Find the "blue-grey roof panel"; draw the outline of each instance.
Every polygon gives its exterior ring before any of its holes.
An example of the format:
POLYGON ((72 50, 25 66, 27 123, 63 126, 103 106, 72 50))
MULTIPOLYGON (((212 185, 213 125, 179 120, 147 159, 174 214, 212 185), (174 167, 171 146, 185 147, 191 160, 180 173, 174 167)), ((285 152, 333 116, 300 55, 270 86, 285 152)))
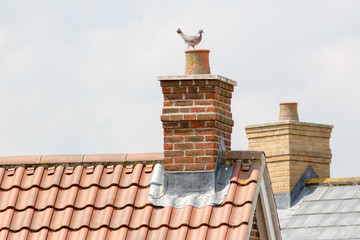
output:
MULTIPOLYGON (((359 201, 360 199, 345 199, 347 200, 342 200, 339 206, 336 210, 336 212, 340 212, 344 213, 349 212, 354 212, 354 208, 355 210, 358 203, 359 205, 359 201)), ((338 199, 337 201, 339 201, 338 199)))
POLYGON ((284 228, 286 229, 287 228, 300 228, 304 225, 307 220, 308 216, 306 215, 300 215, 298 216, 294 216, 290 219, 292 220, 288 222, 284 228))
POLYGON ((283 239, 290 240, 315 240, 319 239, 326 240, 332 240, 355 239, 360 239, 360 234, 359 236, 360 231, 358 227, 352 226, 342 226, 338 227, 336 226, 334 227, 319 227, 300 229, 286 229, 282 230, 282 235, 283 239))
POLYGON ((306 201, 319 200, 327 190, 329 188, 327 187, 320 187, 316 188, 316 190, 304 198, 304 201, 306 201))
POLYGON ((334 186, 318 187, 311 193, 300 200, 298 204, 288 209, 283 210, 279 210, 279 216, 283 239, 326 239, 330 240, 337 239, 360 239, 360 185, 352 185, 350 186, 334 186))
POLYGON ((354 195, 354 198, 359 198, 360 200, 360 189, 359 187, 357 191, 354 195))
POLYGON ((360 226, 356 226, 352 232, 350 237, 356 239, 360 239, 360 226))
POLYGON ((357 200, 357 201, 354 205, 353 209, 351 210, 354 212, 360 212, 360 198, 358 199, 357 200))
POLYGON ((359 186, 332 186, 334 187, 329 187, 322 197, 321 196, 321 200, 338 199, 351 199, 355 195, 359 188, 357 187, 359 186))

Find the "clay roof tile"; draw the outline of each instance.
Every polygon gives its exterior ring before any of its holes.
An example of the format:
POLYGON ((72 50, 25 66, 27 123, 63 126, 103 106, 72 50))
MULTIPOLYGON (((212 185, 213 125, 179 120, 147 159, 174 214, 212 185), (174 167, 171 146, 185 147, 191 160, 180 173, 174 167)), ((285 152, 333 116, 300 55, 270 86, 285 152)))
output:
MULTIPOLYGON (((246 233, 256 187, 260 166, 259 162, 251 165, 248 170, 242 170, 242 163, 235 161, 229 189, 224 202, 220 205, 197 208, 190 205, 180 208, 154 206, 149 199, 150 182, 154 171, 154 165, 163 159, 163 154, 106 154, 80 155, 54 155, 14 157, 0 157, 0 164, 5 163, 0 169, 0 239, 137 239, 183 239, 187 238, 212 239, 229 239, 246 233)), ((248 152, 244 156, 251 157, 248 152)))

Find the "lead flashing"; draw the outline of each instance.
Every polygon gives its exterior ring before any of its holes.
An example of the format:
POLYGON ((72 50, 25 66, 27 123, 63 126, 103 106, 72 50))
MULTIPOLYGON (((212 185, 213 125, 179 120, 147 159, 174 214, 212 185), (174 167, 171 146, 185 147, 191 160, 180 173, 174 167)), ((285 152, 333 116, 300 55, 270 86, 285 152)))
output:
POLYGON ((219 151, 215 169, 214 171, 173 171, 165 172, 162 164, 156 164, 153 173, 150 183, 149 196, 149 200, 155 206, 181 208, 189 205, 200 208, 210 205, 212 206, 221 204, 224 200, 228 192, 230 185, 230 181, 233 171, 233 164, 223 164, 221 160, 222 158, 222 152, 226 149, 224 140, 222 136, 220 143, 219 151))

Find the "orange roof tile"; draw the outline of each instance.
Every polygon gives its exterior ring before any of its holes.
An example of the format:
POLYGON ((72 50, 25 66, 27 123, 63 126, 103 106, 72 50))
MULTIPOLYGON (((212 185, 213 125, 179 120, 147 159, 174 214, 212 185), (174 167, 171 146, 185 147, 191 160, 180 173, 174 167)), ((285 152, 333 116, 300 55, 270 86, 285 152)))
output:
POLYGON ((232 239, 246 235, 250 214, 253 204, 260 166, 260 162, 256 162, 247 170, 243 170, 240 162, 236 162, 230 182, 229 190, 224 202, 220 205, 197 208, 190 206, 179 208, 154 206, 149 199, 149 190, 154 164, 162 161, 162 154, 138 154, 134 155, 118 154, 78 155, 7 157, 0 158, 0 192, 0 239, 133 239, 183 239, 187 238, 196 239, 232 239))

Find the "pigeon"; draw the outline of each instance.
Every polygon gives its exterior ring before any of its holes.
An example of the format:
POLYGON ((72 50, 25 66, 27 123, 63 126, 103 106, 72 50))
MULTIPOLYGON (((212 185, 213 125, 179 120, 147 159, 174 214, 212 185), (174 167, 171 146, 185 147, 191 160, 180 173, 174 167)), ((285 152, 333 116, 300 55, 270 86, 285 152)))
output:
POLYGON ((191 45, 195 50, 195 46, 200 43, 200 42, 202 38, 202 36, 203 30, 199 30, 198 35, 196 36, 188 36, 183 33, 180 29, 177 29, 177 33, 183 38, 185 42, 188 46, 188 49, 191 45))

